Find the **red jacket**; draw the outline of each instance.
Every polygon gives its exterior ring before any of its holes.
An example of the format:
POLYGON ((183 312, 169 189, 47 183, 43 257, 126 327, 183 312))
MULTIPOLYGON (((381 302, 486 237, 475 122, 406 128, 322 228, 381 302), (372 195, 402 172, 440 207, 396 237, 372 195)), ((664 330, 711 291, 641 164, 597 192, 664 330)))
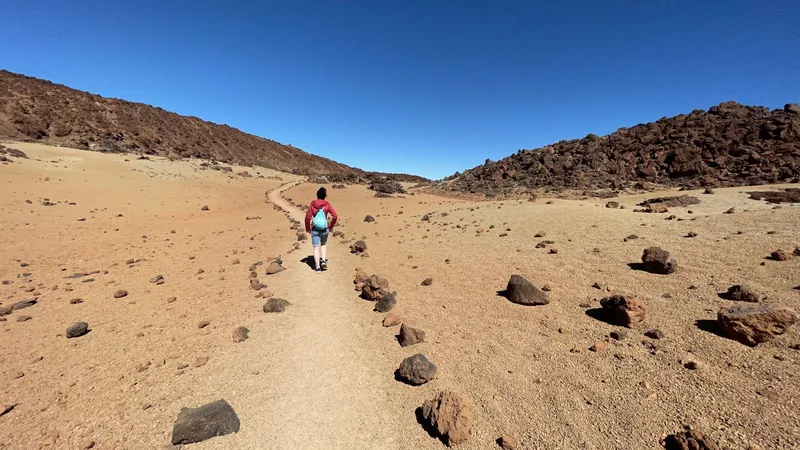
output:
POLYGON ((330 219, 328 222, 328 229, 332 230, 338 218, 336 212, 328 202, 324 200, 317 199, 317 200, 312 201, 307 211, 305 218, 305 231, 310 233, 313 218, 321 208, 324 212, 325 210, 326 215, 330 215, 330 219))

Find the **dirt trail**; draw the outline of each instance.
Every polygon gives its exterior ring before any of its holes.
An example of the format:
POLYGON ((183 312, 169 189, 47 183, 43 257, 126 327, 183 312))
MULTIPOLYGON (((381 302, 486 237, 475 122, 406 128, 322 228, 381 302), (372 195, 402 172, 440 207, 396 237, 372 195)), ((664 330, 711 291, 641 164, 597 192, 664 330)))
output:
MULTIPOLYGON (((337 244, 329 246, 330 270, 318 275, 299 260, 311 252, 306 242, 299 256, 284 259, 287 270, 279 274, 284 278, 281 283, 294 289, 275 289, 277 296, 287 298, 292 304, 285 313, 266 318, 273 334, 269 351, 260 355, 267 371, 269 397, 262 407, 267 421, 251 432, 245 445, 258 448, 396 448, 396 431, 386 403, 388 384, 394 382, 376 362, 386 344, 374 324, 374 313, 354 300, 351 269, 341 265, 347 251, 337 244)), ((270 200, 290 212, 295 219, 303 221, 304 213, 281 198, 279 190, 270 192, 270 200)), ((240 417, 255 417, 242 411, 240 417)))

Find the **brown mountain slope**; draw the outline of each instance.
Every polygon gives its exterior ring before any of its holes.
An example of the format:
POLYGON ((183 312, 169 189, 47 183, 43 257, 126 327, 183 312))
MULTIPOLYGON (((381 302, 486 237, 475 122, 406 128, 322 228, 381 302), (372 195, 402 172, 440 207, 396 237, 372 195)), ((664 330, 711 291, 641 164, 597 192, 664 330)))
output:
POLYGON ((103 97, 38 79, 0 70, 0 136, 22 140, 31 140, 83 149, 111 152, 126 151, 174 157, 197 157, 243 164, 252 164, 286 172, 306 174, 338 173, 364 175, 363 171, 303 151, 298 148, 248 134, 226 125, 219 125, 193 117, 183 116, 144 104, 103 97))
POLYGON ((725 186, 800 182, 800 108, 795 104, 787 104, 783 110, 744 106, 728 101, 706 111, 696 110, 691 113, 619 130, 607 136, 590 135, 578 140, 562 141, 540 149, 520 151, 495 163, 488 160, 485 164, 447 178, 439 187, 448 190, 495 195, 535 189, 565 190, 619 189, 649 183, 670 187, 681 186, 725 186))

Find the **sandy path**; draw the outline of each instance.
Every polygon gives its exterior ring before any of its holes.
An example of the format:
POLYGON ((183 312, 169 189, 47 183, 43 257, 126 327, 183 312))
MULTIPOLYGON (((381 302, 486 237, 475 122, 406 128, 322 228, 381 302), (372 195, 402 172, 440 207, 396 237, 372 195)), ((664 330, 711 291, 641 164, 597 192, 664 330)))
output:
MULTIPOLYGON (((371 312, 353 298, 351 272, 335 263, 342 260, 347 251, 341 246, 329 245, 331 269, 322 274, 316 274, 299 260, 311 251, 305 243, 302 252, 296 258, 285 258, 284 284, 294 287, 294 292, 283 295, 284 290, 276 290, 278 296, 284 296, 293 303, 286 313, 269 318, 274 332, 270 340, 272 351, 263 355, 271 396, 265 408, 270 410, 269 421, 255 433, 258 437, 255 447, 282 448, 391 448, 396 446, 396 431, 389 416, 385 393, 392 378, 383 373, 374 360, 381 353, 377 346, 389 344, 375 335, 380 328, 366 321, 371 312)), ((270 193, 270 200, 291 212, 293 218, 303 221, 304 213, 291 205, 275 190, 270 193)))

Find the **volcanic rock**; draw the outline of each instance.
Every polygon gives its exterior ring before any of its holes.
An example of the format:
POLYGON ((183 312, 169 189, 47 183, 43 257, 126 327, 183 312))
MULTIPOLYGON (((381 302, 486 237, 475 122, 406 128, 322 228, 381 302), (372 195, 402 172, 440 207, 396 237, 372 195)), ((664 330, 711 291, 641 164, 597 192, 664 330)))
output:
POLYGON ((645 269, 649 272, 659 274, 669 274, 675 272, 677 269, 677 261, 671 256, 669 252, 658 247, 651 247, 644 250, 642 257, 642 262, 645 269))
POLYGON ((645 317, 645 308, 642 301, 634 297, 617 294, 612 296, 604 298, 600 301, 601 306, 606 317, 610 321, 616 324, 628 327, 639 323, 643 321, 645 317))
POLYGON ((763 300, 764 296, 758 292, 751 286, 747 284, 742 285, 736 285, 730 286, 726 292, 721 297, 731 300, 757 303, 763 300))
POLYGON ((277 313, 284 312, 287 306, 291 305, 287 300, 279 298, 271 298, 264 305, 262 310, 266 313, 277 313))
POLYGON ((426 383, 435 377, 437 369, 436 365, 432 363, 422 354, 416 354, 403 360, 397 372, 399 378, 407 383, 414 385, 421 385, 426 383))
POLYGON ((375 304, 374 311, 379 312, 387 312, 391 310, 396 304, 396 300, 397 292, 392 292, 382 296, 375 304))
POLYGON ((512 302, 523 305, 544 305, 549 303, 548 295, 535 286, 522 276, 513 274, 503 294, 512 302))
POLYGON ((468 439, 474 424, 474 414, 464 398, 450 391, 441 391, 432 399, 425 401, 422 407, 422 417, 425 425, 436 433, 446 445, 451 446, 464 442, 468 439))
POLYGON ((365 252, 367 249, 367 245, 364 240, 359 240, 349 246, 351 254, 356 254, 365 252))
POLYGON ((499 161, 487 163, 447 178, 436 188, 479 194, 501 194, 516 189, 583 190, 606 189, 610 186, 661 189, 665 186, 678 187, 706 187, 792 183, 800 181, 800 140, 795 130, 800 129, 800 115, 783 110, 744 106, 731 101, 710 108, 621 129, 602 138, 591 134, 581 139, 562 141, 536 150, 522 150, 499 161))
POLYGON ((22 309, 27 308, 36 304, 37 304, 37 300, 35 299, 28 299, 26 300, 19 301, 17 302, 12 304, 11 307, 12 310, 18 310, 22 309))
POLYGON ((403 322, 403 318, 400 316, 393 313, 389 313, 383 318, 382 325, 385 327, 391 327, 399 325, 403 322))
POLYGON ((404 323, 401 326, 399 335, 398 336, 398 341, 402 347, 410 346, 415 344, 425 342, 425 332, 419 329, 414 328, 404 323))
POLYGON ((278 261, 272 261, 269 265, 266 270, 266 274, 269 275, 275 274, 284 270, 286 269, 281 265, 282 264, 278 261))
POLYGON ((389 281, 379 275, 373 274, 364 280, 361 292, 361 297, 367 300, 376 301, 389 293, 389 281))
POLYGON ((796 322, 798 318, 796 312, 792 309, 784 306, 770 305, 759 305, 759 306, 724 308, 718 312, 717 321, 720 331, 730 338, 750 346, 755 346, 761 343, 771 341, 778 335, 785 333, 790 326, 796 322))
POLYGON ((88 333, 88 323, 84 322, 77 322, 72 325, 66 329, 66 338, 74 338, 82 336, 88 333))
POLYGON ((770 256, 771 259, 777 261, 786 261, 792 259, 793 256, 791 252, 779 249, 774 251, 773 251, 770 256))
POLYGON ((172 437, 171 441, 173 445, 186 444, 200 442, 215 437, 238 432, 240 427, 240 421, 232 407, 224 400, 220 400, 195 408, 182 408, 173 427, 172 437))

